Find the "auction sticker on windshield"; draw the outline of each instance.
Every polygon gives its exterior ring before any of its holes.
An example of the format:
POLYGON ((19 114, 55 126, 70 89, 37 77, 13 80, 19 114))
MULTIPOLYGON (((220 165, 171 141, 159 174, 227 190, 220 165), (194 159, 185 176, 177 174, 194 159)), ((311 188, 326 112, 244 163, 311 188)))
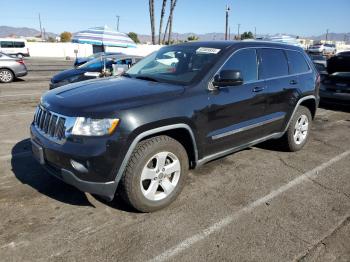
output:
POLYGON ((211 48, 203 47, 201 47, 197 49, 196 52, 197 53, 213 54, 218 54, 216 53, 220 52, 221 49, 211 48))

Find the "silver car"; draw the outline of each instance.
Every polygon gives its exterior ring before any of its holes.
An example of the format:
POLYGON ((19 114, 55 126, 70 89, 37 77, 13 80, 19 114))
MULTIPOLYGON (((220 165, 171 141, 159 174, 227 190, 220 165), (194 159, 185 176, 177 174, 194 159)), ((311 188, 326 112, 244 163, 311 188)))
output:
POLYGON ((0 52, 0 82, 3 83, 7 83, 12 82, 15 78, 20 77, 27 75, 27 69, 22 59, 12 57, 0 52))

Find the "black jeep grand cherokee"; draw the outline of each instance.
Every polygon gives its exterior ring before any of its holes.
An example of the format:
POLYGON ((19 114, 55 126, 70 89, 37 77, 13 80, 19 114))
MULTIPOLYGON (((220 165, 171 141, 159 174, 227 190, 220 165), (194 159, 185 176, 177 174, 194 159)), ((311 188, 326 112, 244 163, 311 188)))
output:
POLYGON ((32 145, 34 156, 50 173, 83 191, 99 195, 112 200, 117 189, 128 203, 138 210, 146 212, 157 210, 170 204, 180 192, 185 183, 188 169, 197 167, 209 161, 269 139, 280 139, 290 151, 300 150, 308 140, 311 123, 318 105, 319 76, 312 63, 302 49, 283 44, 253 41, 249 42, 217 42, 196 42, 164 47, 142 60, 120 77, 82 82, 61 87, 46 93, 37 108, 31 128, 32 145))

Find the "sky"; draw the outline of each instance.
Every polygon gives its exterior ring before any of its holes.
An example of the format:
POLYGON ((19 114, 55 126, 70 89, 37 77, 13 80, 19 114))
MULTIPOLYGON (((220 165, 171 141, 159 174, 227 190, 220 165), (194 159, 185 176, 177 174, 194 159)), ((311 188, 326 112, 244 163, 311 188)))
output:
MULTIPOLYGON (((315 36, 325 33, 328 28, 329 32, 340 33, 350 32, 350 0, 178 0, 174 15, 173 32, 184 33, 198 33, 225 32, 225 5, 229 4, 231 8, 229 19, 229 25, 232 33, 236 33, 238 24, 241 24, 240 31, 254 31, 255 26, 258 34, 269 34, 284 33, 302 36, 315 36)), ((150 34, 150 27, 148 5, 148 0, 48 0, 17 0, 12 2, 0 0, 0 4, 4 1, 11 7, 1 11, 0 20, 0 25, 20 27, 29 27, 39 29, 38 14, 40 13, 43 26, 47 32, 60 33, 64 31, 76 32, 87 28, 106 25, 116 28, 116 15, 120 15, 120 32, 135 32, 139 34, 150 34)), ((161 5, 162 0, 155 0, 156 32, 158 27, 161 5)))

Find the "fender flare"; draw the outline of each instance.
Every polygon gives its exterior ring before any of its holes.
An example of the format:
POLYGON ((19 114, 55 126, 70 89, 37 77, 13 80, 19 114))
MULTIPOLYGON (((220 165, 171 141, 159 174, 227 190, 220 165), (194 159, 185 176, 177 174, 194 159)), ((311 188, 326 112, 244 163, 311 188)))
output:
POLYGON ((317 100, 315 95, 307 95, 309 96, 305 96, 299 99, 294 109, 292 114, 291 115, 291 116, 288 121, 284 130, 283 131, 284 134, 287 130, 295 114, 301 103, 307 100, 313 100, 315 101, 316 107, 317 109, 317 100))
POLYGON ((165 131, 182 128, 182 129, 186 129, 189 133, 190 134, 194 149, 195 159, 196 164, 198 160, 198 151, 196 142, 194 134, 190 126, 186 124, 182 123, 178 123, 176 124, 168 125, 148 130, 137 135, 135 139, 132 142, 128 149, 127 153, 126 153, 117 173, 114 182, 115 188, 115 192, 116 190, 124 172, 132 153, 136 147, 139 142, 144 138, 148 136, 157 134, 165 131))

